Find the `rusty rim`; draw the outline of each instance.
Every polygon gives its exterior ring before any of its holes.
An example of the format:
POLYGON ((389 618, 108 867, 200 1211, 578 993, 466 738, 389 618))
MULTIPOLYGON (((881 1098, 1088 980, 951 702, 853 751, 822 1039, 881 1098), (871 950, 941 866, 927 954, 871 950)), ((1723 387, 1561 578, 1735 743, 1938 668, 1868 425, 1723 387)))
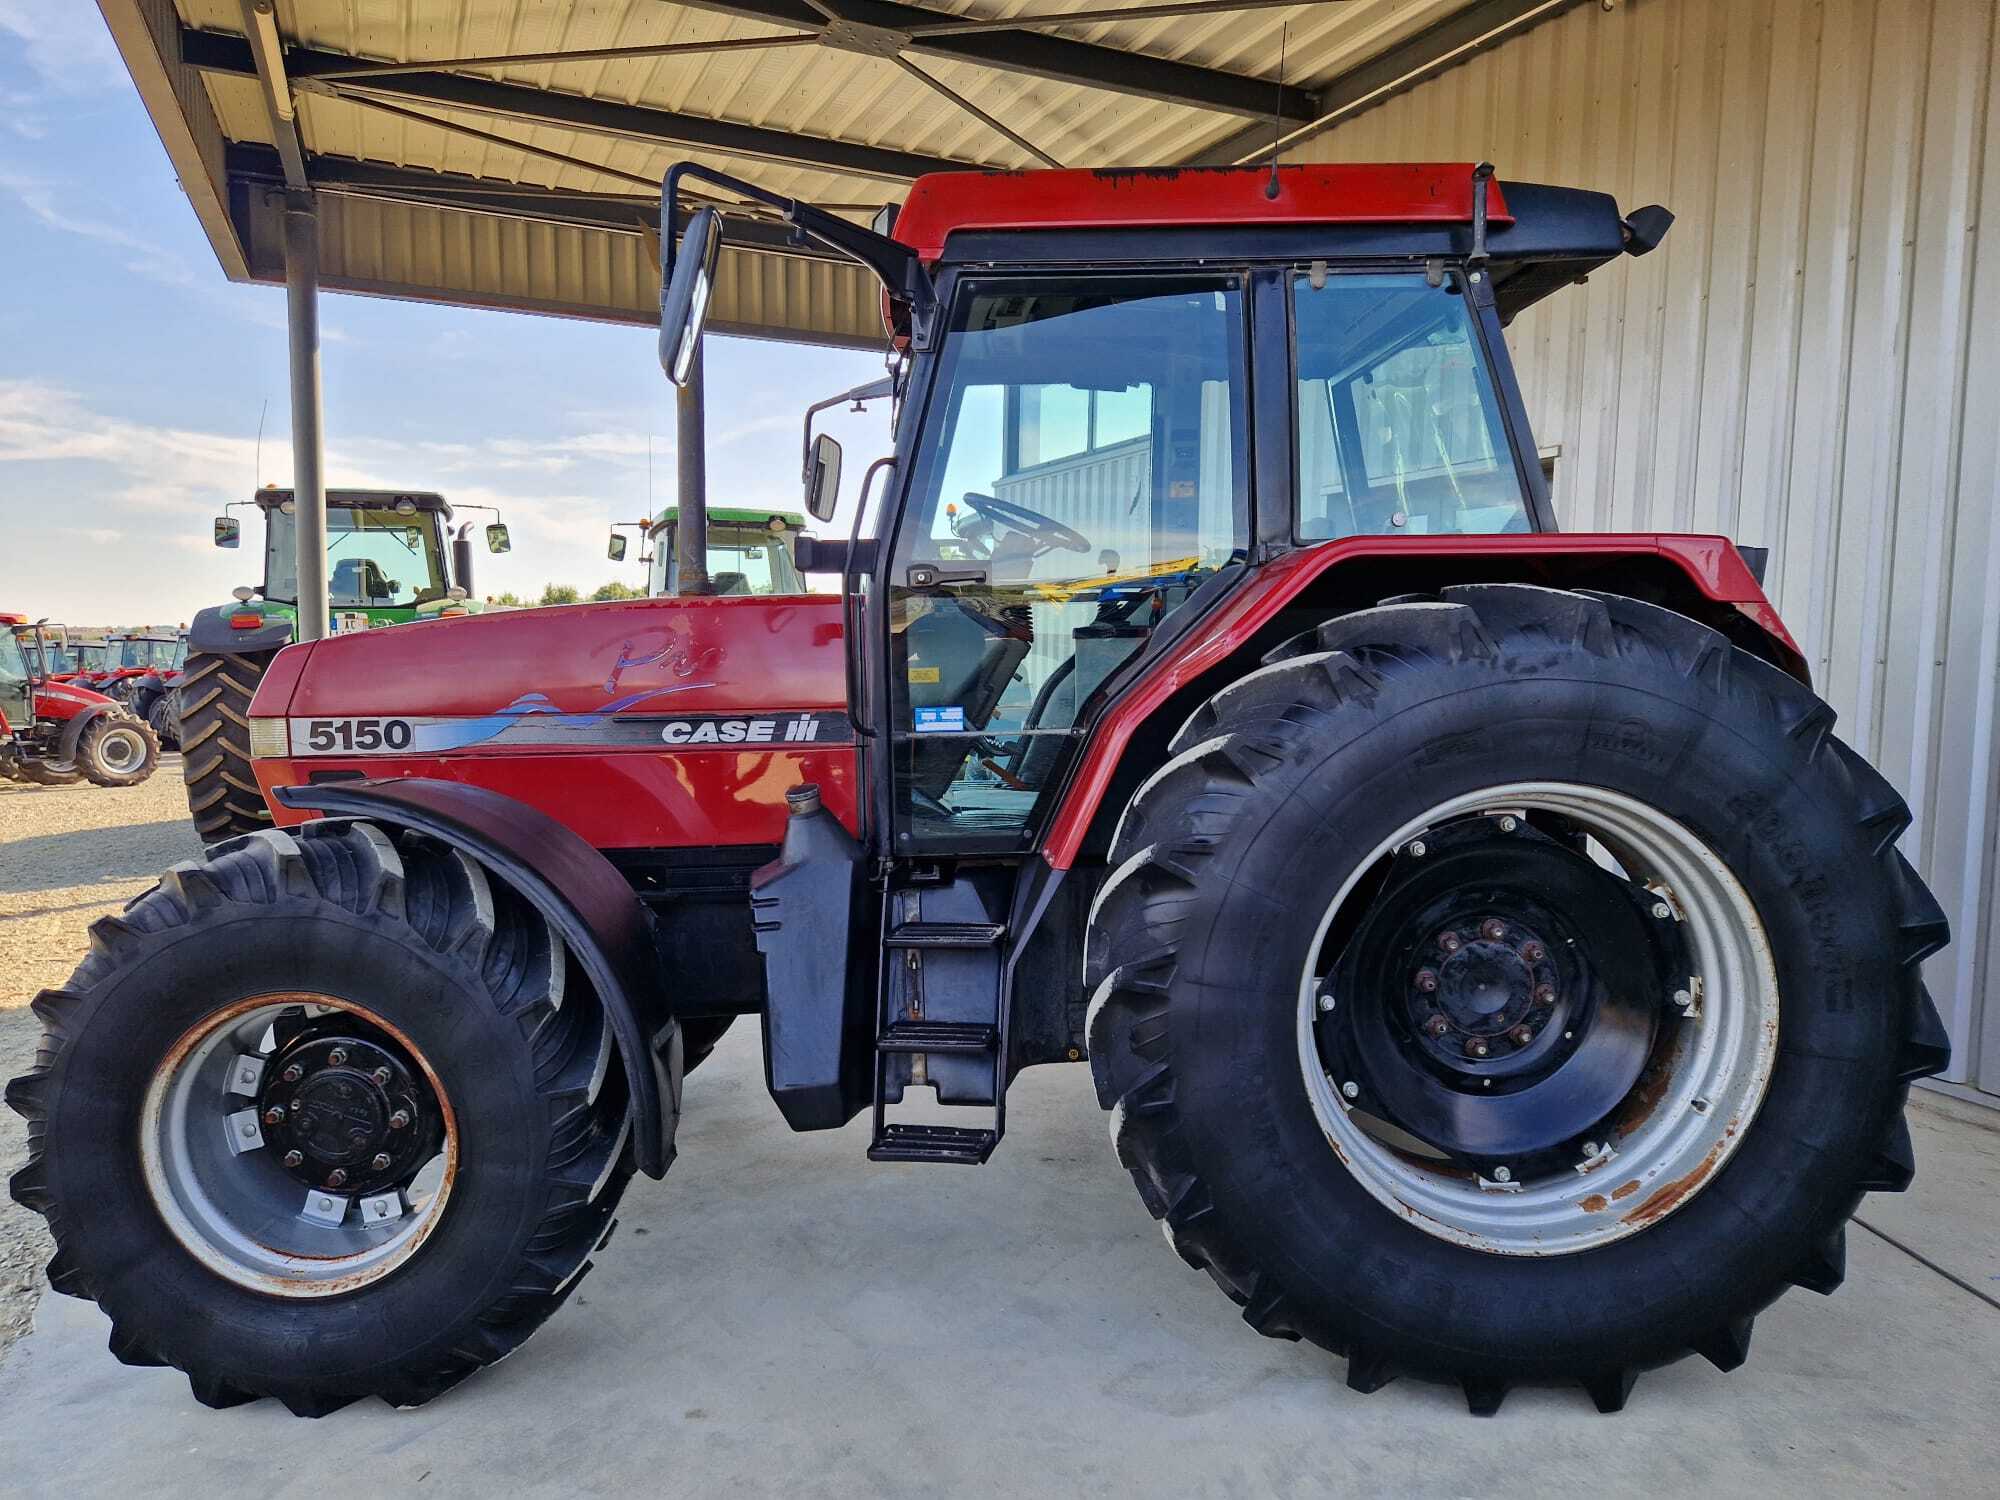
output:
POLYGON ((441 1222, 456 1175, 459 1145, 449 1100, 427 1060, 404 1033, 367 1008, 321 992, 282 992, 242 999, 204 1019, 178 1039, 155 1070, 141 1114, 140 1146, 145 1183, 169 1231, 201 1264, 233 1283, 274 1296, 313 1298, 343 1294, 380 1280, 405 1264, 441 1222), (336 1166, 308 1156, 307 1130, 359 1159, 339 1158, 336 1166), (307 1078, 291 1058, 320 1069, 307 1078))
POLYGON ((1358 1181, 1382 1204, 1437 1238, 1502 1255, 1555 1255, 1588 1249, 1643 1230, 1690 1200, 1734 1152, 1759 1107, 1775 1061, 1779 1013, 1777 978, 1768 940, 1751 899, 1720 858, 1690 830, 1658 809, 1604 787, 1525 781, 1457 797, 1413 819, 1359 862, 1318 923, 1302 979, 1298 1012, 1300 1058, 1309 1096, 1332 1149, 1358 1181), (1593 840, 1593 853, 1656 892, 1661 919, 1675 922, 1691 968, 1687 986, 1659 997, 1673 1014, 1638 1085, 1605 1117, 1574 1161, 1517 1173, 1502 1165, 1472 1171, 1354 1104, 1354 1084, 1328 1074, 1316 1031, 1331 963, 1329 936, 1368 873, 1398 854, 1423 850, 1426 834, 1469 818, 1524 819, 1531 812, 1557 814, 1593 840))

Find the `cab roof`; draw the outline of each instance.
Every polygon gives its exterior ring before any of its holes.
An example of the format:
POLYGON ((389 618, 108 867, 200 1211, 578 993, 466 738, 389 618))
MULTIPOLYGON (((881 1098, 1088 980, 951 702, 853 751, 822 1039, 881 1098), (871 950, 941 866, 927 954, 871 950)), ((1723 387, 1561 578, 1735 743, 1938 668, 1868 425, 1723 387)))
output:
MULTIPOLYGON (((337 489, 328 488, 325 499, 330 508, 390 508, 407 499, 420 511, 440 513, 449 519, 453 509, 442 496, 434 492, 383 490, 337 489)), ((290 488, 264 486, 253 495, 254 502, 267 510, 293 500, 294 494, 290 488)))
MULTIPOLYGON (((935 173, 918 178, 897 215, 892 235, 930 262, 942 257, 947 238, 958 230, 1045 230, 1071 228, 1165 228, 1289 224, 1471 223, 1474 163, 1404 163, 1400 164, 1320 164, 1211 168, 1157 168, 935 173)), ((1488 180, 1487 207, 1490 227, 1513 223, 1500 183, 1488 180)))

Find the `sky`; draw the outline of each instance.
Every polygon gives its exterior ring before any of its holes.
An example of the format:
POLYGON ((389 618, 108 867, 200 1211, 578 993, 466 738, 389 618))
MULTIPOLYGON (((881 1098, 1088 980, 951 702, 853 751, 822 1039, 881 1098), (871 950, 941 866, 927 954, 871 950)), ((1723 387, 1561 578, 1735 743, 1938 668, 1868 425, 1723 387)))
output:
MULTIPOLYGON (((224 278, 94 6, 83 0, 0 0, 0 608, 85 626, 178 623, 261 577, 261 528, 247 519, 240 551, 213 548, 211 519, 262 482, 291 483, 284 291, 224 278)), ((512 535, 510 555, 478 554, 477 591, 539 595, 545 583, 644 585, 636 546, 623 565, 605 559, 608 526, 646 512, 672 503, 675 478, 673 397, 648 329, 329 293, 320 298, 328 486, 435 490, 454 502, 499 506, 512 535)), ((799 510, 798 436, 805 404, 882 375, 881 355, 712 336, 705 346, 710 503, 799 510)), ((850 503, 869 459, 888 449, 886 403, 861 416, 833 415, 830 427, 846 445, 843 494, 850 503)))

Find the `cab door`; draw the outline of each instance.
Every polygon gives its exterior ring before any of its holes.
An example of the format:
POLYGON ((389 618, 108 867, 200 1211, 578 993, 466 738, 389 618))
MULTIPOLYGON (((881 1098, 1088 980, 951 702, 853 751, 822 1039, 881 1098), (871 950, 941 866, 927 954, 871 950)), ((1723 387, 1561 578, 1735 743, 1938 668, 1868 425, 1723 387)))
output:
POLYGON ((870 620, 884 634, 881 743, 888 765, 885 823, 894 854, 1003 853, 1030 848, 1099 688, 1218 573, 1247 557, 1249 529, 1249 276, 1242 271, 1101 276, 967 277, 956 284, 920 427, 901 458, 908 480, 870 620))

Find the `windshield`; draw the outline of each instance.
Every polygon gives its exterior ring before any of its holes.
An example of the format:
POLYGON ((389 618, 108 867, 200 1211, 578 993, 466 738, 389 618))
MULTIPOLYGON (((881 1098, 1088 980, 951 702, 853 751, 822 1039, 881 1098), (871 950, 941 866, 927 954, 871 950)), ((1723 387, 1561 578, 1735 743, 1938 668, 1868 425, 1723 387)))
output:
POLYGON ((1352 535, 1520 532, 1531 529, 1525 491, 1512 460, 1497 399, 1465 299, 1450 282, 1433 288, 1420 273, 1329 275, 1299 275, 1294 284, 1297 348, 1299 535, 1305 541, 1352 535))
MULTIPOLYGON (((403 607, 445 596, 444 573, 436 515, 422 511, 406 516, 390 508, 350 508, 329 506, 327 571, 330 605, 352 607, 403 607)), ((296 604, 296 517, 276 508, 268 510, 265 598, 296 604)))
POLYGON ((27 659, 20 640, 12 631, 0 629, 0 715, 4 715, 17 730, 24 730, 32 717, 28 686, 29 672, 27 659))
MULTIPOLYGON (((711 518, 707 556, 711 592, 718 595, 788 595, 806 592, 805 585, 793 562, 790 533, 775 536, 763 527, 752 530, 718 524, 711 518)), ((655 531, 648 591, 656 596, 678 588, 678 570, 673 561, 678 555, 678 522, 669 522, 655 531)))
POLYGON ((107 665, 112 668, 170 669, 179 666, 184 647, 180 641, 173 639, 126 638, 109 644, 107 665))
POLYGON ((888 583, 897 770, 911 845, 943 840, 958 848, 1016 846, 1035 805, 1059 777, 1079 707, 1210 575, 1245 552, 1247 531, 1245 311, 1240 277, 1211 276, 974 283, 957 297, 888 583))

